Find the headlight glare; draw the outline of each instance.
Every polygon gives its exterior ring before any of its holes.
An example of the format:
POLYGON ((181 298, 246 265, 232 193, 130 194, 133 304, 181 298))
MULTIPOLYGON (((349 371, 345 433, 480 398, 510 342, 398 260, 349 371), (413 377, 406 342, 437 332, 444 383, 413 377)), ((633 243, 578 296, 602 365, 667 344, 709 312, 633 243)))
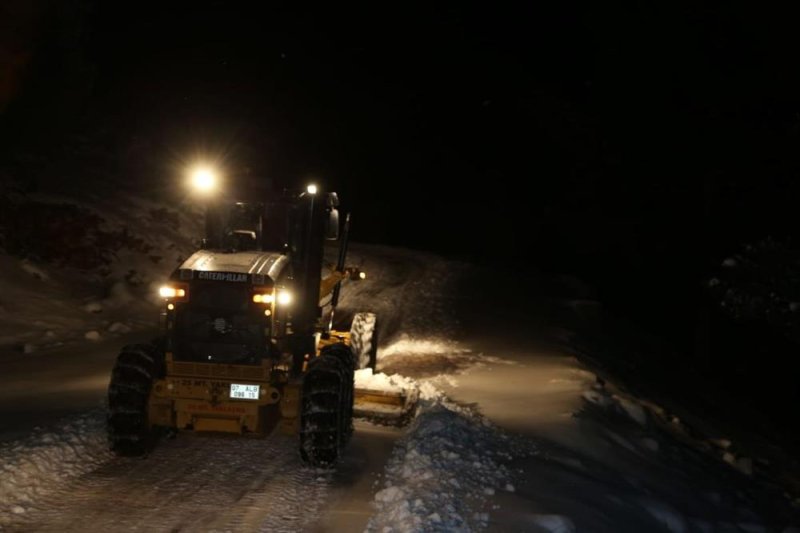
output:
POLYGON ((166 285, 159 288, 159 295, 163 298, 169 299, 178 298, 186 298, 187 292, 185 288, 166 285))
POLYGON ((177 291, 174 287, 163 286, 159 289, 159 293, 161 297, 166 298, 173 298, 177 295, 177 291))
POLYGON ((292 301, 292 294, 288 291, 284 290, 278 292, 277 297, 277 303, 282 306, 289 305, 292 301))
POLYGON ((252 300, 254 303, 258 303, 271 304, 274 299, 273 295, 270 293, 257 293, 253 295, 252 300))

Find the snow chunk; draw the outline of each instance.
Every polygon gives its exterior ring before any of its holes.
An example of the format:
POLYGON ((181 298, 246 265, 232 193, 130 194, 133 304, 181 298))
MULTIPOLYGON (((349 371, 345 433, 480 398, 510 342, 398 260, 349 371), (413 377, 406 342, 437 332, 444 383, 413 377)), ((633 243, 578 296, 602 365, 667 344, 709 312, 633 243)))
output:
POLYGON ((751 476, 753 473, 753 462, 751 458, 745 457, 738 457, 735 462, 735 466, 738 470, 746 475, 751 476))
POLYGON ((717 439, 710 439, 710 442, 723 450, 727 450, 731 445, 732 444, 730 440, 725 438, 719 438, 717 439))
POLYGON ((392 486, 377 492, 375 496, 375 500, 379 502, 388 503, 399 501, 404 499, 405 494, 402 489, 392 486))
POLYGON ((651 451, 656 452, 659 450, 659 445, 658 441, 652 438, 646 437, 641 439, 641 442, 644 447, 651 451))
POLYGON ((114 322, 108 327, 108 331, 114 333, 128 333, 131 331, 131 327, 121 322, 114 322))
POLYGON ((729 452, 725 452, 722 457, 723 461, 733 466, 734 466, 736 462, 736 458, 735 455, 729 452))
POLYGON ((642 426, 645 426, 647 422, 647 415, 645 409, 639 404, 633 401, 623 398, 617 398, 619 404, 628 416, 642 426))
POLYGON ((93 330, 85 333, 84 337, 88 340, 93 341, 99 341, 101 340, 101 336, 99 332, 95 330, 93 330))
POLYGON ((728 268, 732 268, 736 267, 738 263, 737 262, 734 258, 727 258, 722 262, 722 266, 728 268))
POLYGON ((645 508, 658 523, 672 533, 683 533, 687 531, 688 527, 685 518, 676 510, 664 502, 652 501, 652 500, 644 503, 645 508))
POLYGON ((613 404, 613 402, 609 395, 602 392, 590 389, 583 392, 582 397, 590 403, 598 405, 602 407, 607 407, 613 404))
POLYGON ((551 533, 574 533, 576 530, 575 526, 571 519, 565 516, 550 514, 537 514, 532 517, 532 523, 541 528, 542 528, 551 533))
POLYGON ((103 311, 103 307, 101 303, 97 302, 91 302, 83 306, 83 309, 87 312, 95 314, 99 313, 103 311))
POLYGON ((24 271, 32 276, 37 279, 44 281, 48 281, 51 277, 43 269, 27 260, 20 261, 20 266, 24 271))
POLYGON ((35 352, 37 347, 32 343, 25 343, 23 347, 23 353, 28 354, 35 352))

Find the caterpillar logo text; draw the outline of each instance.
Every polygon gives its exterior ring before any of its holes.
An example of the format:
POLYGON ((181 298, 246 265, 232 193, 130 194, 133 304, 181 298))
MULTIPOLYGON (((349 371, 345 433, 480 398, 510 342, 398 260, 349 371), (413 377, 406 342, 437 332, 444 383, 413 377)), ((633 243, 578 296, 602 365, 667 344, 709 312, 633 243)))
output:
POLYGON ((198 273, 198 279, 205 280, 219 281, 236 282, 246 282, 248 278, 247 274, 235 273, 211 272, 201 272, 198 273))

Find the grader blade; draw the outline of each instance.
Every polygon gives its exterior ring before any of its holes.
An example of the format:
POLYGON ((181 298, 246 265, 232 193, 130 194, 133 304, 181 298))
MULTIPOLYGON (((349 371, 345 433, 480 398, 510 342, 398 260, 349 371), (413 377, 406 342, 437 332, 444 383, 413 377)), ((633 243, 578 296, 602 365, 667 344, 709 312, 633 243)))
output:
POLYGON ((386 425, 401 426, 406 424, 413 416, 419 393, 414 389, 398 391, 391 391, 356 387, 354 391, 354 408, 353 413, 355 417, 364 419, 370 422, 386 425))

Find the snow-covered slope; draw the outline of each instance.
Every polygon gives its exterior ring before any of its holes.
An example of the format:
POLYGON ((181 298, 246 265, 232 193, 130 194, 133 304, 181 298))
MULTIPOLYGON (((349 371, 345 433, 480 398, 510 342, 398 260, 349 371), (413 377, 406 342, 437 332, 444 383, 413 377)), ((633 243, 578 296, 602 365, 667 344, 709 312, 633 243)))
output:
POLYGON ((65 196, 19 195, 2 199, 3 216, 0 220, 0 353, 31 353, 38 350, 84 340, 96 341, 117 336, 136 329, 152 327, 155 322, 156 287, 193 249, 193 241, 199 234, 200 214, 187 204, 178 208, 130 193, 116 192, 106 198, 97 190, 98 197, 75 200, 65 196))

